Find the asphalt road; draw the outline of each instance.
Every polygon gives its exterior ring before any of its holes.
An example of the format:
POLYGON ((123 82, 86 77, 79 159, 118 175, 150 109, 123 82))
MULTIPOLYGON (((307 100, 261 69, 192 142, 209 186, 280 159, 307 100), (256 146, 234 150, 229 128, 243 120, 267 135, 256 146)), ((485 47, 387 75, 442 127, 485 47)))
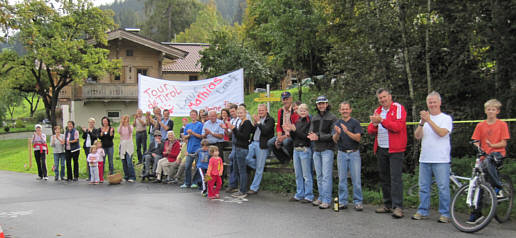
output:
POLYGON ((209 201, 201 196, 197 190, 182 190, 176 185, 168 185, 141 183, 114 185, 89 185, 83 181, 76 183, 66 183, 50 181, 37 181, 35 175, 0 171, 0 224, 7 237, 96 237, 160 237, 310 237, 314 238, 329 237, 470 237, 516 237, 516 226, 514 222, 501 225, 494 221, 485 229, 473 235, 459 232, 450 224, 438 224, 435 212, 429 220, 414 221, 409 218, 414 211, 407 209, 405 219, 394 219, 387 215, 374 213, 374 206, 365 206, 364 212, 357 212, 352 209, 336 213, 330 210, 321 210, 310 205, 288 202, 286 198, 272 193, 262 192, 255 196, 249 197, 248 201, 234 200, 222 192, 222 200, 209 201))

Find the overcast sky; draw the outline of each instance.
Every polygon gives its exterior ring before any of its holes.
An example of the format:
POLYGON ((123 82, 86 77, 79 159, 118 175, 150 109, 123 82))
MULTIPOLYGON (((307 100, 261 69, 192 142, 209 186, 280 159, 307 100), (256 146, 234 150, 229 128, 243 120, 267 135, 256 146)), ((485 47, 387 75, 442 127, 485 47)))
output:
POLYGON ((91 1, 93 2, 95 6, 97 6, 109 4, 115 1, 113 0, 95 0, 91 1))

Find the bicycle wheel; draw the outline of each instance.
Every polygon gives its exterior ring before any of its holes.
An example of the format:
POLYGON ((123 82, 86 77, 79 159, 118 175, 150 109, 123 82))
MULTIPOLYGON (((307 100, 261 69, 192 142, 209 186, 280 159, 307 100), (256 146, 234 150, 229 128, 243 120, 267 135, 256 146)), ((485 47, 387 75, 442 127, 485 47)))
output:
POLYGON ((489 224, 495 214, 496 206, 496 197, 494 191, 490 185, 480 183, 479 186, 480 192, 478 200, 478 207, 476 210, 474 206, 467 206, 467 198, 469 187, 469 185, 462 186, 454 195, 450 208, 452 223, 455 227, 461 231, 470 233, 478 231, 482 229, 489 224), (470 222, 470 214, 474 213, 478 214, 480 217, 474 222, 470 222))
POLYGON ((495 215, 495 219, 500 223, 506 222, 510 217, 513 204, 513 195, 514 190, 513 189, 513 185, 510 177, 506 175, 500 175, 500 179, 503 186, 502 192, 502 196, 501 198, 497 198, 497 205, 495 215))

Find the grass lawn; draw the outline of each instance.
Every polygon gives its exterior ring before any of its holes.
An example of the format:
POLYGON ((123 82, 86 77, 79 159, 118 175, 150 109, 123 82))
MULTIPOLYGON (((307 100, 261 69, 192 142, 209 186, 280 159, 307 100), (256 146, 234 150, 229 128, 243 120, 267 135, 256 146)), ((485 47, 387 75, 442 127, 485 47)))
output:
MULTIPOLYGON (((32 155, 32 168, 29 168, 29 152, 27 139, 17 139, 15 140, 0 140, 0 170, 4 170, 27 173, 37 174, 37 166, 33 154, 32 155)), ((123 173, 122 165, 120 159, 117 145, 119 145, 119 135, 116 133, 114 141, 115 146, 114 151, 114 162, 115 172, 119 172, 123 173)), ((83 149, 81 148, 81 152, 79 158, 79 170, 80 178, 87 178, 86 158, 83 149)), ((52 170, 54 163, 52 149, 51 147, 49 153, 47 156, 47 166, 48 176, 51 180, 55 175, 52 170)), ((141 165, 137 166, 135 164, 135 171, 137 176, 141 174, 141 165)), ((137 156, 135 152, 133 161, 137 162, 137 156)), ((47 135, 48 145, 50 145, 50 136, 47 135)), ((81 138, 81 146, 83 142, 81 138)), ((33 153, 31 149, 30 154, 33 153)), ((108 162, 106 161, 107 166, 108 162)))

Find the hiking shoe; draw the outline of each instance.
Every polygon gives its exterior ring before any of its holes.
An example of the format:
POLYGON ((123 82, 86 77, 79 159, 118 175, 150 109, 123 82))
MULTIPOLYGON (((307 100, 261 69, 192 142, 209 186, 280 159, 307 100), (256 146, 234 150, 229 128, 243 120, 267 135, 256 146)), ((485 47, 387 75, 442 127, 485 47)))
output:
POLYGON ((294 197, 291 197, 289 200, 289 202, 300 202, 301 200, 294 197))
POLYGON ((321 203, 319 206, 320 209, 327 209, 331 206, 327 203, 321 203))
POLYGON ((191 188, 195 188, 193 189, 200 187, 196 184, 193 184, 192 183, 191 188))
POLYGON ((316 200, 312 202, 313 207, 314 206, 318 206, 321 205, 322 202, 320 200, 316 200))
POLYGON ((449 223, 449 217, 441 215, 438 220, 437 222, 442 223, 449 223))
POLYGON ((471 214, 469 220, 465 222, 472 225, 473 225, 477 224, 484 219, 484 216, 475 214, 471 214))
POLYGON ((238 191, 238 189, 236 188, 228 187, 225 191, 225 192, 230 193, 234 193, 238 191))
POLYGON ((191 187, 186 185, 186 184, 184 184, 179 187, 181 188, 188 188, 191 187))
POLYGON ((361 204, 355 204, 354 206, 354 210, 359 211, 363 211, 363 205, 361 204))
POLYGON ((247 194, 245 193, 243 193, 239 191, 234 193, 230 196, 237 198, 243 198, 247 197, 247 194))
POLYGON ((428 216, 423 215, 419 213, 415 213, 411 218, 413 220, 421 220, 428 219, 428 216))
POLYGON ((338 209, 339 207, 339 210, 343 210, 348 208, 348 205, 346 204, 342 205, 339 205, 338 209))
POLYGON ((392 217, 394 218, 397 218, 398 219, 403 217, 403 213, 402 209, 397 207, 397 209, 396 207, 393 211, 392 217))
POLYGON ((259 192, 252 190, 250 190, 246 193, 249 195, 255 195, 259 192))
POLYGON ((393 211, 389 208, 385 207, 380 207, 382 208, 377 208, 375 211, 375 213, 390 213, 393 211))

